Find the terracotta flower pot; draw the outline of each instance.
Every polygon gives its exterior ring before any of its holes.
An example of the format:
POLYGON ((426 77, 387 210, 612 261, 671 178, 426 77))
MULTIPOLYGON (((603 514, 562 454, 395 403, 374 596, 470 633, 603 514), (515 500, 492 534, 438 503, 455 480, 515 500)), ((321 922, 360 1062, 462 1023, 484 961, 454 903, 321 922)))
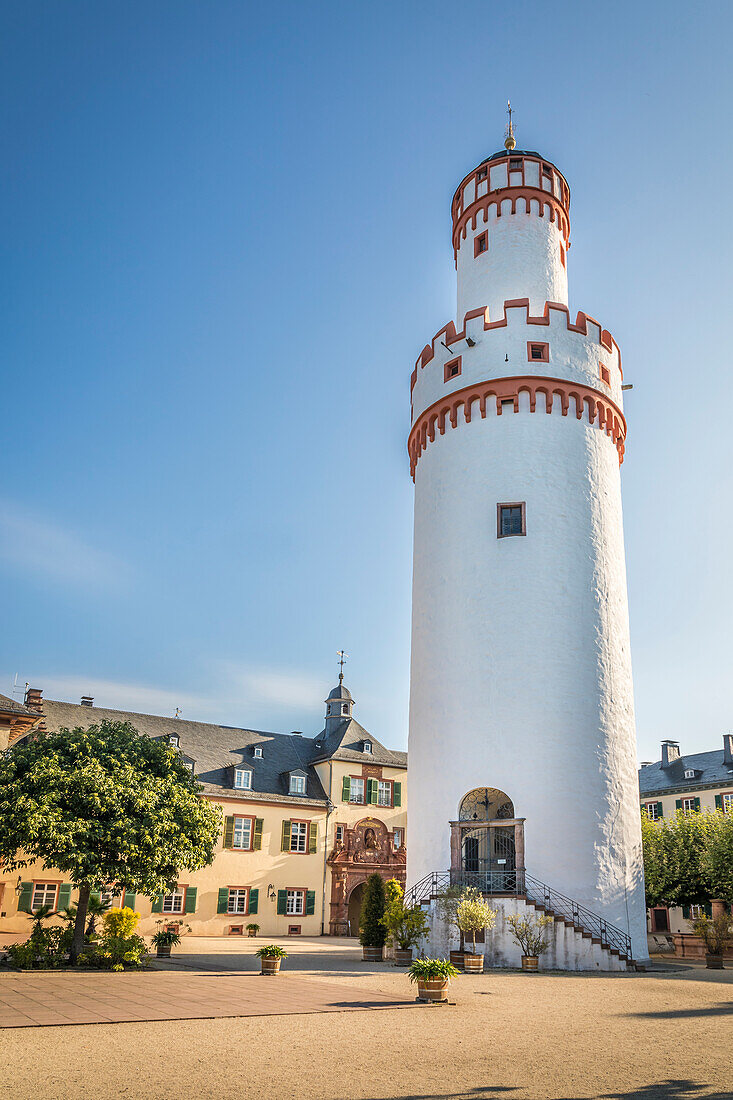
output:
POLYGON ((705 957, 706 961, 706 967, 712 969, 724 969, 722 954, 716 954, 706 953, 705 957))
POLYGON ((464 952, 463 959, 463 965, 466 973, 481 973, 484 969, 484 954, 474 954, 470 952, 464 952))
POLYGON ((464 963, 464 952, 461 950, 450 950, 450 962, 458 969, 463 969, 464 963))
POLYGON ((528 971, 538 971, 538 956, 526 956, 522 955, 521 961, 522 969, 528 971))
POLYGON ((375 962, 383 960, 383 947, 376 947, 363 945, 363 961, 375 962))
POLYGON ((449 983, 448 979, 432 979, 430 980, 418 980, 418 999, 429 1001, 441 1002, 448 1000, 448 987, 449 983))
POLYGON ((169 958, 171 955, 171 945, 159 945, 156 949, 156 953, 157 957, 162 958, 169 958))
POLYGON ((394 953, 394 958, 396 966, 409 966, 412 961, 412 948, 404 949, 395 948, 394 953))
POLYGON ((261 957, 261 973, 264 975, 275 975, 280 972, 281 962, 282 961, 280 957, 261 957))

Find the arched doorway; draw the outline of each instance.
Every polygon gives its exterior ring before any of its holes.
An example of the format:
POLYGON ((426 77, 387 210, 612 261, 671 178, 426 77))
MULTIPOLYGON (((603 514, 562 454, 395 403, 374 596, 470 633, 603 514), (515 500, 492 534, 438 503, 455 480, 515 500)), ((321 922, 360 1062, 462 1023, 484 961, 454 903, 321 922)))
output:
POLYGON ((349 935, 354 936, 358 936, 359 932, 359 922, 363 898, 364 888, 364 882, 361 882, 353 889, 349 898, 348 907, 349 935))
POLYGON ((459 807, 458 822, 460 850, 460 870, 467 881, 488 893, 514 891, 516 887, 517 852, 515 811, 512 800, 502 791, 496 788, 480 787, 468 792, 462 799, 459 807))

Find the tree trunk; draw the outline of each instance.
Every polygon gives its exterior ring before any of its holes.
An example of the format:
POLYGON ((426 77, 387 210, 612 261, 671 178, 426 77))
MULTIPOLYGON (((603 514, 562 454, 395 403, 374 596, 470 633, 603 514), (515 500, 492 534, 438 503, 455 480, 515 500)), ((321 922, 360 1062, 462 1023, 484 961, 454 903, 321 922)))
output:
POLYGON ((79 893, 73 939, 70 952, 70 961, 71 965, 76 965, 83 948, 88 905, 90 896, 90 887, 88 883, 82 883, 79 887, 79 893))

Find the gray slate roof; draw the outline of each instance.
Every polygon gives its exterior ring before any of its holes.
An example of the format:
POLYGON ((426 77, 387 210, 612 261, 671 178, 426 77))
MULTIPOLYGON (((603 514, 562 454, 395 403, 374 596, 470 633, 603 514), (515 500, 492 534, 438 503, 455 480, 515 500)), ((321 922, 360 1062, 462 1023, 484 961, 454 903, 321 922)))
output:
POLYGON ((315 741, 321 743, 321 747, 315 750, 314 760, 334 759, 359 763, 373 763, 394 767, 407 768, 407 753, 387 749, 369 733, 354 718, 345 718, 327 735, 325 729, 315 741), (365 740, 370 741, 372 746, 371 754, 363 752, 361 743, 365 740))
POLYGON ((302 736, 266 732, 111 709, 49 700, 44 700, 43 705, 47 728, 52 731, 65 727, 87 726, 105 719, 116 721, 128 721, 141 733, 153 738, 167 737, 171 734, 178 734, 181 754, 195 762, 195 774, 206 793, 256 800, 303 804, 326 804, 326 795, 315 771, 310 765, 314 755, 314 741, 302 736), (252 768, 252 790, 235 790, 233 786, 233 767, 242 763, 252 768), (288 775, 289 770, 305 770, 307 777, 306 796, 288 795, 288 775), (263 756, 260 760, 253 757, 254 745, 261 745, 263 756))
POLYGON ((662 767, 661 761, 641 767, 639 771, 639 787, 642 797, 657 794, 662 794, 685 789, 691 790, 706 786, 720 786, 733 783, 733 765, 724 764, 724 751, 720 750, 682 756, 666 768, 662 767), (696 774, 694 779, 685 779, 684 774, 685 770, 694 770, 696 774))
POLYGON ((0 712, 5 713, 10 713, 25 717, 40 718, 38 712, 31 709, 7 696, 0 694, 0 712))

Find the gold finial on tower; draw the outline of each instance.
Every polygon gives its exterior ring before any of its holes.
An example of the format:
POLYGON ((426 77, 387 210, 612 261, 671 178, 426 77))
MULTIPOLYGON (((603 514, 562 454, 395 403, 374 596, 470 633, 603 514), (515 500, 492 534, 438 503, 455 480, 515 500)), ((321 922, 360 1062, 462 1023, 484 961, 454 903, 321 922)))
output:
POLYGON ((507 108, 508 118, 508 123, 506 129, 506 135, 504 144, 506 149, 509 151, 513 150, 516 146, 516 140, 512 120, 512 110, 510 101, 508 100, 507 108))

